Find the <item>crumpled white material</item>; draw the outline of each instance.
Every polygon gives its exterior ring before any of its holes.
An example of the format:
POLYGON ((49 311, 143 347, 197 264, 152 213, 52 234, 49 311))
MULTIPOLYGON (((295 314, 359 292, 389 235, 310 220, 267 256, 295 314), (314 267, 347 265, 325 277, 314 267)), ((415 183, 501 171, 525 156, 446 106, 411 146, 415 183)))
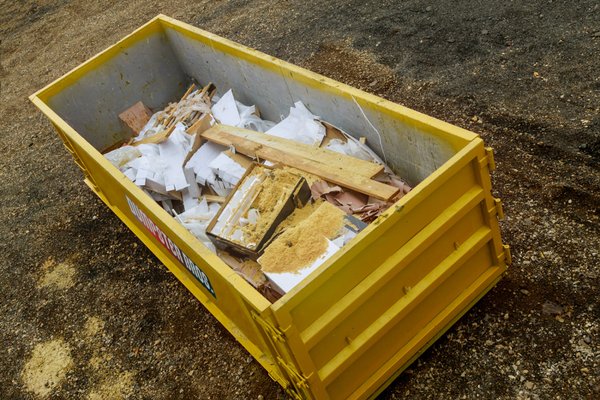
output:
POLYGON ((297 101, 294 106, 290 108, 290 115, 270 129, 265 132, 267 134, 291 140, 310 145, 319 146, 323 139, 326 133, 325 127, 318 121, 319 117, 312 114, 304 105, 301 101, 297 101))
POLYGON ((130 161, 139 157, 142 155, 139 149, 135 147, 127 145, 116 149, 109 152, 105 154, 105 156, 111 164, 120 169, 126 166, 130 161))
POLYGON ((256 106, 247 106, 235 100, 232 89, 230 89, 218 100, 211 110, 213 115, 219 122, 223 124, 257 131, 264 132, 275 126, 274 122, 261 119, 257 114, 256 106))
POLYGON ((212 251, 216 253, 216 249, 214 245, 208 237, 206 233, 206 228, 218 211, 220 207, 218 203, 207 203, 206 199, 203 197, 199 204, 195 207, 175 216, 176 219, 208 248, 212 251))

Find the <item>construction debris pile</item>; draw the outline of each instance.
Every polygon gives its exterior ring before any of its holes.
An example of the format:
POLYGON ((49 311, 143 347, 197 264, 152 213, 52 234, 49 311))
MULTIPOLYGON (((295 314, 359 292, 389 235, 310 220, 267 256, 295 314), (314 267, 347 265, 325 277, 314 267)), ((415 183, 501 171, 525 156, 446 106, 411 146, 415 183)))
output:
POLYGON ((158 203, 207 247, 272 302, 286 293, 346 244, 379 215, 410 190, 409 186, 393 173, 367 145, 364 138, 357 139, 311 113, 302 102, 296 102, 287 117, 277 123, 262 119, 257 106, 247 106, 235 100, 232 89, 217 97, 215 85, 210 84, 200 89, 192 85, 180 100, 153 114, 143 103, 139 102, 120 114, 120 119, 132 130, 132 138, 120 147, 105 153, 105 157, 158 203))

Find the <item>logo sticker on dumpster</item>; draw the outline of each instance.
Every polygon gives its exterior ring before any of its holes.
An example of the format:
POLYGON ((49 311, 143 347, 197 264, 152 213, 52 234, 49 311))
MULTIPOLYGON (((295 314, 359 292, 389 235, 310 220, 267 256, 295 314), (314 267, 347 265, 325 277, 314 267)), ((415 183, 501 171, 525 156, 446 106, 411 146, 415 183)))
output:
POLYGON ((183 253, 179 247, 168 238, 144 212, 137 207, 137 205, 126 196, 126 199, 131 211, 135 216, 154 237, 203 285, 216 299, 216 295, 206 274, 187 256, 183 253))

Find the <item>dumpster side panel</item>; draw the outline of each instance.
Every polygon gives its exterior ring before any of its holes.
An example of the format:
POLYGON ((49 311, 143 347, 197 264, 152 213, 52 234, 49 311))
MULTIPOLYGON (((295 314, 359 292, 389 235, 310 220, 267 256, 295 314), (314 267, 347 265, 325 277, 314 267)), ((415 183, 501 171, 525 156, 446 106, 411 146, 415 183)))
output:
POLYGON ((266 333, 256 322, 253 315, 259 315, 269 309, 270 303, 253 288, 162 209, 159 205, 128 179, 39 100, 34 100, 41 109, 52 117, 57 131, 65 145, 84 174, 86 183, 168 268, 267 370, 277 380, 285 387, 289 384, 277 363, 274 349, 269 345, 266 333))
POLYGON ((482 141, 478 138, 448 162, 427 185, 420 186, 400 201, 380 222, 369 226, 367 232, 331 259, 297 288, 294 294, 274 305, 274 314, 287 336, 300 368, 306 376, 317 375, 320 386, 332 399, 363 398, 374 391, 398 370, 406 367, 406 363, 440 330, 447 329, 449 322, 465 311, 464 306, 490 288, 506 267, 496 227, 489 222, 495 220, 496 208, 490 206, 491 195, 481 180, 482 168, 487 168, 482 141))
POLYGON ((256 104, 264 118, 279 121, 283 115, 287 115, 294 102, 301 101, 325 120, 357 136, 364 136, 370 145, 394 170, 411 184, 416 185, 445 162, 475 136, 467 132, 414 112, 371 95, 292 65, 193 28, 191 32, 178 25, 165 23, 166 34, 183 69, 201 83, 214 82, 221 91, 232 88, 237 99, 248 104, 256 104))
POLYGON ((120 113, 139 101, 154 110, 162 109, 168 102, 174 100, 185 91, 188 78, 180 67, 170 46, 163 32, 153 29, 139 33, 140 38, 131 44, 122 46, 122 51, 110 57, 100 64, 91 66, 77 81, 65 86, 63 90, 48 97, 47 104, 64 120, 97 149, 103 150, 130 136, 130 133, 118 117, 120 113))

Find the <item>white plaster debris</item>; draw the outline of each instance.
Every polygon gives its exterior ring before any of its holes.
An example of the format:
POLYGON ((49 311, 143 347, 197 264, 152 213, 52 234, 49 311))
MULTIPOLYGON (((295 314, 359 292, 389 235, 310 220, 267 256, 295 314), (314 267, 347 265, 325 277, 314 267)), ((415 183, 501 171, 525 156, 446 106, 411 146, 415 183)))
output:
POLYGON ((246 169, 234 160, 224 153, 220 153, 217 157, 210 162, 209 166, 213 173, 220 178, 223 182, 228 183, 232 187, 236 185, 239 181, 246 171, 246 169))
POLYGON ((218 203, 208 203, 206 198, 202 198, 200 202, 194 207, 174 217, 208 248, 212 251, 216 253, 216 248, 206 234, 206 229, 211 220, 214 218, 220 207, 218 203))
POLYGON ((191 148, 192 141, 192 137, 185 132, 185 125, 178 123, 168 139, 158 145, 160 155, 165 166, 162 172, 164 178, 165 186, 168 191, 174 190, 179 191, 189 186, 183 171, 183 163, 191 148))
POLYGON ((204 185, 208 183, 214 182, 214 172, 208 165, 223 152, 229 148, 210 142, 206 142, 198 149, 188 161, 186 165, 187 168, 192 168, 196 176, 196 180, 199 184, 204 185))
POLYGON ((211 110, 214 117, 222 124, 236 126, 241 122, 241 118, 234 98, 232 90, 230 89, 222 96, 216 104, 214 104, 211 110))

